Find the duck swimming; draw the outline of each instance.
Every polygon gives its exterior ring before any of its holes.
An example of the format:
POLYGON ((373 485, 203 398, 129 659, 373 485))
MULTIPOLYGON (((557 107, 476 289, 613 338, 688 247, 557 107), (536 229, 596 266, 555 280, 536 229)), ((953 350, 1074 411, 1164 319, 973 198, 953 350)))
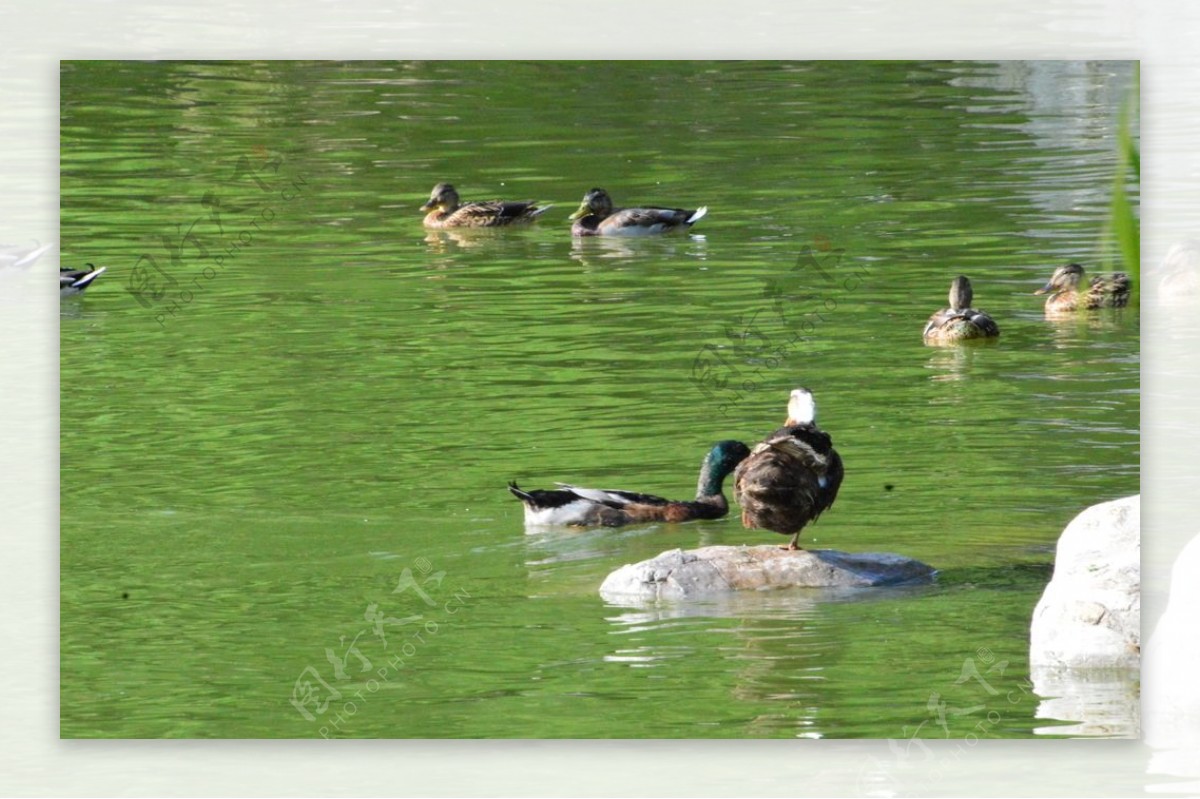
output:
POLYGON ((728 503, 723 493, 723 481, 751 451, 740 441, 726 440, 715 443, 705 458, 700 472, 695 499, 690 501, 673 501, 652 495, 620 490, 592 489, 558 483, 559 489, 524 491, 511 481, 508 489, 525 505, 525 525, 588 526, 620 526, 632 523, 657 521, 682 522, 697 519, 718 519, 728 514, 728 503))
POLYGON ((645 207, 616 209, 608 193, 602 188, 593 188, 585 194, 579 209, 568 218, 574 220, 571 231, 573 236, 629 236, 652 235, 687 229, 707 214, 707 207, 691 210, 676 208, 645 207))
POLYGON ((933 314, 929 319, 923 331, 923 340, 929 344, 953 343, 966 340, 998 337, 1000 333, 999 327, 989 315, 971 307, 973 292, 969 279, 964 276, 958 276, 952 281, 949 296, 949 308, 943 309, 933 314))
POLYGON ((468 202, 460 205, 460 197, 452 184, 439 182, 433 189, 429 200, 418 210, 430 212, 424 218, 424 226, 433 229, 456 228, 493 227, 533 221, 552 206, 539 207, 533 201, 511 202, 497 200, 468 202))
POLYGON ((1069 312, 1102 308, 1117 308, 1127 306, 1130 295, 1130 278, 1124 273, 1115 273, 1111 275, 1099 275, 1092 277, 1086 292, 1079 292, 1078 287, 1084 276, 1084 268, 1078 263, 1069 263, 1056 269, 1047 283, 1033 294, 1050 294, 1045 303, 1045 310, 1049 312, 1069 312))
POLYGON ((72 270, 68 268, 60 268, 60 297, 78 294, 84 290, 105 271, 106 267, 97 267, 89 262, 84 270, 72 270))
POLYGON ((844 475, 842 460, 832 445, 830 436, 818 428, 815 422, 816 408, 812 393, 803 387, 791 391, 786 424, 756 446, 735 470, 735 497, 742 510, 742 524, 749 529, 763 528, 792 537, 785 550, 797 550, 800 531, 834 503, 844 475))

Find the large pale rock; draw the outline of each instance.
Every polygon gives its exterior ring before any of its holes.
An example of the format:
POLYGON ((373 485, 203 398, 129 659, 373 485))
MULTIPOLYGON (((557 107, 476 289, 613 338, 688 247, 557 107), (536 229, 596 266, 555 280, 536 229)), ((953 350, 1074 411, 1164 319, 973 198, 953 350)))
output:
POLYGON ((1030 663, 1032 667, 1138 669, 1140 657, 1140 495, 1088 507, 1070 522, 1060 537, 1056 552, 1054 573, 1034 611, 1030 636, 1030 663))
POLYGON ((766 545, 753 547, 712 546, 686 551, 679 549, 667 551, 649 560, 623 566, 610 574, 600 587, 600 594, 614 597, 679 598, 716 593, 796 587, 822 588, 883 586, 930 579, 935 570, 926 564, 894 554, 878 553, 851 554, 834 550, 810 550, 786 551, 777 546, 766 545))

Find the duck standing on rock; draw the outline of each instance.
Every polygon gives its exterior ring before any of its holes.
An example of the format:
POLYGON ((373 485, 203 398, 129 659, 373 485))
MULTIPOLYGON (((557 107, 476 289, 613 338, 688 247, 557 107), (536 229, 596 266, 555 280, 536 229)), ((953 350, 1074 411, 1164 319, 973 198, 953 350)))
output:
POLYGON ((432 229, 494 227, 533 221, 552 206, 539 207, 533 201, 511 202, 498 200, 469 202, 461 205, 459 196, 453 185, 439 182, 433 189, 429 200, 419 210, 429 212, 424 219, 424 226, 432 229))
POLYGON ((793 537, 784 550, 797 550, 800 531, 834 503, 844 475, 842 460, 832 445, 831 437, 815 424, 816 406, 812 393, 803 387, 791 391, 786 424, 756 446, 735 470, 735 497, 742 510, 742 524, 749 529, 762 528, 793 537))
POLYGON ((1081 292, 1077 289, 1084 276, 1084 269, 1079 263, 1069 263, 1056 269, 1047 283, 1033 294, 1050 294, 1045 303, 1045 310, 1052 313, 1105 308, 1118 308, 1127 306, 1130 295, 1130 278, 1124 273, 1115 273, 1111 275, 1099 275, 1092 277, 1086 292, 1081 292))
POLYGON ((999 327, 989 315, 971 307, 973 292, 969 278, 960 275, 952 281, 949 296, 949 308, 940 310, 930 317, 923 331, 923 339, 928 344, 944 344, 975 339, 994 338, 1000 335, 999 327))
POLYGON ((707 207, 691 210, 679 208, 646 207, 615 209, 610 195, 603 188, 594 188, 586 193, 579 209, 568 218, 575 220, 571 230, 573 236, 631 236, 652 235, 688 229, 707 213, 707 207))
POLYGON ((525 505, 525 523, 530 526, 554 525, 559 526, 620 526, 632 523, 657 521, 670 522, 720 518, 728 514, 728 503, 723 493, 723 481, 751 451, 740 441, 726 440, 715 444, 704 459, 700 473, 695 500, 688 501, 672 501, 657 496, 621 490, 592 489, 558 483, 559 489, 524 491, 511 481, 508 489, 525 505))

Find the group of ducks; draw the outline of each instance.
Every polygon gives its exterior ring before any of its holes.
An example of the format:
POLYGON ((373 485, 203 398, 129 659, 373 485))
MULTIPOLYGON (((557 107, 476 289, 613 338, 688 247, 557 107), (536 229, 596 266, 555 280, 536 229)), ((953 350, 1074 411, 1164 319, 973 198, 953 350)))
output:
MULTIPOLYGON (((747 529, 765 529, 792 536, 785 550, 797 550, 800 531, 833 505, 844 476, 843 465, 829 435, 817 427, 815 399, 806 388, 792 390, 785 424, 752 449, 736 439, 716 442, 703 461, 694 500, 675 501, 633 491, 587 488, 558 482, 556 489, 527 491, 510 481, 508 490, 524 504, 526 526, 616 526, 657 521, 671 523, 724 517, 730 508, 722 490, 726 476, 734 474, 734 497, 742 509, 741 520, 747 529)), ((1058 312, 1125 306, 1129 298, 1129 278, 1123 274, 1093 277, 1085 293, 1078 290, 1085 270, 1074 262, 1058 268, 1037 294, 1049 293, 1046 310, 1058 312)), ((999 336, 999 327, 989 315, 972 307, 973 293, 969 279, 961 275, 952 280, 948 307, 931 316, 923 333, 928 343, 944 343, 999 336)))
POLYGON ((703 461, 694 500, 673 501, 657 496, 624 490, 594 489, 559 483, 557 489, 525 491, 512 481, 508 488, 524 505, 526 526, 616 526, 657 521, 674 523, 698 519, 724 518, 729 508, 723 489, 725 477, 734 474, 734 498, 742 510, 741 521, 747 529, 766 529, 792 537, 784 549, 797 551, 800 531, 833 505, 844 476, 842 460, 832 444, 831 437, 817 426, 814 394, 802 387, 791 391, 786 422, 752 449, 738 440, 717 441, 703 461))
MULTIPOLYGON (((601 188, 594 188, 586 193, 578 210, 568 218, 574 221, 571 230, 573 236, 626 236, 653 235, 688 229, 707 213, 707 207, 692 209, 656 207, 615 208, 608 192, 601 188)), ((454 185, 439 182, 433 189, 429 200, 419 210, 428 212, 424 219, 425 227, 433 229, 498 227, 534 221, 553 206, 539 206, 533 201, 514 202, 497 200, 461 203, 454 185)))
MULTIPOLYGON (((1125 273, 1093 276, 1084 292, 1079 288, 1084 276, 1084 268, 1075 262, 1056 268, 1048 282, 1034 293, 1039 295, 1049 294, 1045 304, 1047 314, 1058 315, 1083 310, 1126 307, 1130 297, 1130 279, 1125 273)), ((923 339, 930 344, 954 343, 967 340, 994 338, 1000 335, 999 327, 991 316, 972 307, 973 292, 969 278, 960 275, 952 281, 949 296, 949 307, 934 313, 929 319, 923 331, 923 339)))
MULTIPOLYGON (((633 491, 588 488, 560 483, 556 489, 524 491, 511 481, 508 489, 523 503, 527 526, 616 526, 644 522, 677 522, 725 517, 729 507, 723 492, 725 477, 734 474, 734 498, 742 509, 741 520, 746 529, 766 529, 792 537, 785 549, 797 550, 800 531, 832 506, 844 476, 843 464, 828 434, 817 428, 815 399, 810 391, 801 387, 791 392, 785 424, 752 449, 735 439, 716 442, 703 461, 694 500, 676 501, 633 491)), ((573 236, 655 235, 689 228, 708 213, 706 207, 693 209, 654 207, 616 208, 606 190, 596 187, 586 193, 578 210, 571 215, 573 236)), ((422 208, 425 226, 432 229, 493 227, 532 222, 551 208, 534 202, 482 201, 462 203, 453 185, 439 182, 422 208)), ((1035 294, 1047 294, 1046 311, 1056 313, 1126 306, 1130 295, 1130 279, 1122 273, 1093 277, 1085 291, 1079 291, 1085 269, 1072 262, 1055 270, 1049 281, 1035 294)), ((930 316, 922 336, 927 343, 946 343, 999 337, 999 327, 988 314, 972 307, 973 291, 968 277, 958 276, 951 283, 948 307, 930 316)), ((60 295, 78 294, 106 270, 89 263, 85 270, 60 269, 60 295)))
MULTIPOLYGON (((526 526, 617 526, 658 521, 672 523, 725 517, 730 509, 724 493, 724 480, 733 473, 735 499, 741 507, 744 527, 766 529, 792 536, 785 549, 797 550, 800 531, 833 504, 844 475, 841 458, 832 445, 831 437, 816 426, 813 394, 800 387, 791 392, 785 424, 752 449, 739 440, 725 440, 715 443, 702 462, 695 498, 691 500, 671 500, 655 495, 616 489, 596 489, 557 482, 557 489, 525 491, 511 481, 508 490, 523 503, 526 526)), ((661 234, 690 228, 707 213, 707 206, 694 209, 655 207, 616 208, 607 190, 595 187, 586 193, 578 209, 571 215, 573 236, 636 236, 661 234)), ((534 202, 480 201, 463 203, 452 184, 438 183, 420 210, 425 211, 424 226, 433 229, 494 227, 534 221, 552 206, 539 206, 534 202)))

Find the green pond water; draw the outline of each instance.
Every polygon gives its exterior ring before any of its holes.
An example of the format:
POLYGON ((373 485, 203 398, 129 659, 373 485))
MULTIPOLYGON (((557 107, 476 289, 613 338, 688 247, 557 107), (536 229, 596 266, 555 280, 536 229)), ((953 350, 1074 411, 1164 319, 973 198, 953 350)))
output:
POLYGON ((1028 625, 1063 527, 1082 507, 1139 491, 1139 314, 1135 306, 1064 321, 1045 319, 1034 290, 1067 259, 1099 269, 1116 158, 1116 111, 1132 79, 1128 63, 63 63, 61 75, 61 263, 103 263, 109 272, 61 311, 61 734, 65 737, 867 737, 896 739, 1034 736, 1071 719, 1040 719, 1028 672, 1028 625), (847 469, 837 504, 803 535, 805 546, 910 555, 940 570, 933 585, 842 593, 781 591, 702 601, 611 604, 596 590, 610 570, 679 546, 784 544, 773 532, 744 530, 738 520, 527 534, 507 480, 533 489, 561 480, 690 498, 704 451, 720 438, 756 441, 782 423, 789 389, 809 386, 847 469), (618 242, 570 239, 568 215, 591 186, 605 186, 617 202, 710 207, 690 235, 618 242), (465 199, 533 199, 556 204, 534 228, 462 234, 424 232, 418 208, 438 180, 454 181, 465 199), (961 272, 1004 332, 992 347, 925 348, 920 330, 961 272))

